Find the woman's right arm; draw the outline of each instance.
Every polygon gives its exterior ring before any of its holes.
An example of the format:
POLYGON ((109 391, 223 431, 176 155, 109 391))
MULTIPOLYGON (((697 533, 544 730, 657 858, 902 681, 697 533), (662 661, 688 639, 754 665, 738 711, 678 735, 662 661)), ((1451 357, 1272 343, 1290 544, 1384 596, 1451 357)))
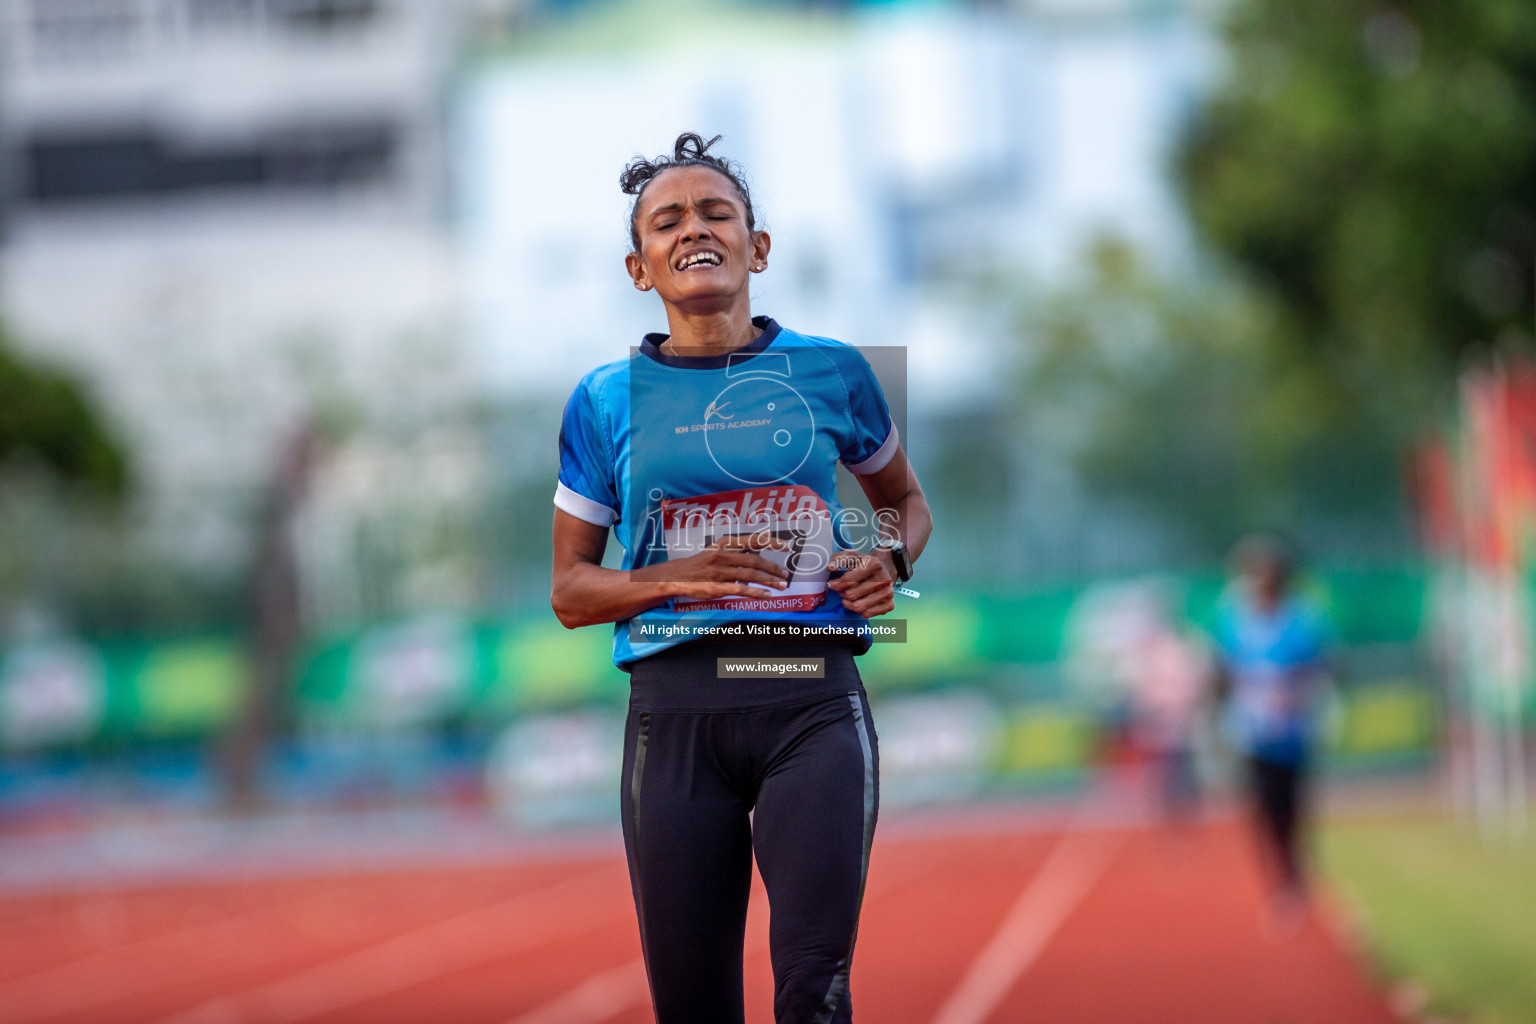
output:
POLYGON ((780 590, 787 585, 787 569, 755 553, 765 547, 782 547, 781 543, 763 535, 726 538, 692 556, 631 570, 607 569, 601 565, 610 528, 589 523, 558 508, 554 512, 551 604, 560 622, 568 628, 623 620, 678 597, 701 601, 726 596, 770 597, 772 592, 752 582, 780 590))

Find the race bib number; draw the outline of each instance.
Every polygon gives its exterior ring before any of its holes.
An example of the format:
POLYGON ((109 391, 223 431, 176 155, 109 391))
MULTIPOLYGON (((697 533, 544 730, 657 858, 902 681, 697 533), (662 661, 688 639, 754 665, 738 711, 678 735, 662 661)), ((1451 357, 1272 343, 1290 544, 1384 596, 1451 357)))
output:
POLYGON ((779 541, 783 547, 758 549, 758 554, 789 569, 788 587, 767 598, 733 596, 697 601, 675 600, 674 609, 680 612, 730 609, 746 611, 810 611, 824 604, 833 542, 830 514, 824 502, 813 489, 802 485, 780 485, 666 500, 661 504, 662 526, 668 561, 686 558, 727 537, 764 536, 779 541))

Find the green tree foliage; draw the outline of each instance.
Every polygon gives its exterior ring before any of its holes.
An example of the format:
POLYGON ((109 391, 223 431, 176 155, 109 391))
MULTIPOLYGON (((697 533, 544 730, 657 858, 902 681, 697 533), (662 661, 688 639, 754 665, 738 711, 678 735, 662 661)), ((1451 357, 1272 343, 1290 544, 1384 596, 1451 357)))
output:
POLYGON ((1196 118, 1181 153, 1179 175, 1189 209, 1204 239, 1282 300, 1292 340, 1359 387, 1396 388, 1428 375, 1445 376, 1469 348, 1527 342, 1532 323, 1533 268, 1536 264, 1536 4, 1522 0, 1237 0, 1224 30, 1229 62, 1224 84, 1196 118))
POLYGON ((1024 427, 1032 445, 1068 456, 1092 492, 1129 504, 1159 522, 1176 551, 1202 558, 1218 557, 1235 537, 1257 526, 1283 527, 1308 536, 1309 547, 1390 556, 1404 543, 1397 493, 1396 433, 1375 405, 1355 402, 1327 367, 1290 343, 1274 300, 1225 278, 1173 283, 1149 273, 1126 246, 1106 241, 1094 249, 1087 280, 1028 307, 1022 333, 1034 343, 1025 374, 1024 427))
POLYGON ((1536 267, 1536 2, 1515 0, 1232 0, 1222 29, 1227 63, 1216 89, 1192 118, 1176 156, 1176 177, 1210 267, 1178 280, 1149 274, 1120 246, 1101 246, 1086 282, 1030 310, 1024 332, 1034 347, 1027 380, 1034 440, 1070 452, 1083 478, 1101 495, 1135 503, 1208 552, 1241 531, 1261 525, 1291 529, 1318 553, 1400 555, 1406 543, 1399 476, 1406 444, 1446 409, 1460 365, 1482 349, 1531 349, 1536 267))
POLYGON ((122 451, 78 387, 67 376, 52 370, 29 365, 16 356, 0 333, 0 465, 22 454, 40 461, 66 479, 94 486, 109 493, 120 494, 125 486, 125 459, 122 451))

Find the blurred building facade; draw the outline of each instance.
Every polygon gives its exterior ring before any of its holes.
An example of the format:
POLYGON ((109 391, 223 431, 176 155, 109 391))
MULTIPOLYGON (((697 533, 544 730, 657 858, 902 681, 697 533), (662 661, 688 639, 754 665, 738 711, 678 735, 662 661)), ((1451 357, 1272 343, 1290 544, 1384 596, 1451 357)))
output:
MULTIPOLYGON (((454 4, 421 0, 123 0, 116 2, 9 0, 0 6, 0 128, 9 198, 0 267, 7 322, 26 349, 81 372, 124 434, 134 458, 145 537, 156 556, 215 574, 236 573, 249 553, 249 519, 290 435, 327 403, 359 405, 418 434, 425 407, 462 405, 470 386, 453 360, 458 305, 456 260, 442 219, 446 203, 445 90, 456 52, 454 4)), ((353 504, 385 505, 408 488, 377 460, 356 449, 345 454, 353 504)))
POLYGON ((1178 130, 1213 62, 1202 23, 1169 6, 1057 4, 1013 10, 898 5, 842 22, 740 13, 679 31, 600 32, 557 38, 551 47, 482 62, 467 75, 458 104, 457 160, 472 337, 498 382, 511 389, 568 385, 581 370, 622 351, 662 321, 653 298, 636 295, 621 267, 628 199, 615 186, 618 171, 632 155, 664 152, 682 128, 725 136, 719 150, 745 165, 774 244, 769 273, 754 281, 754 304, 799 328, 861 344, 908 345, 922 405, 970 404, 997 385, 998 328, 966 315, 985 305, 975 283, 1021 284, 1070 272, 1094 236, 1111 233, 1158 255, 1178 255, 1187 247, 1183 217, 1163 171, 1178 130))

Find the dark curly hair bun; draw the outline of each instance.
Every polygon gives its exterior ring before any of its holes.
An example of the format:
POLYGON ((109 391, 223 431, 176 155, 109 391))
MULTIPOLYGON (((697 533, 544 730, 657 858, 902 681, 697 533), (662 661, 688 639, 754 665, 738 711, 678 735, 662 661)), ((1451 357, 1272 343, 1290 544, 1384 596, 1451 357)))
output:
POLYGON ((748 229, 755 231, 755 214, 744 172, 736 163, 708 152, 723 136, 717 135, 707 141, 698 133, 684 132, 676 138, 671 156, 659 156, 653 159, 637 156, 626 165, 619 178, 620 188, 624 193, 635 197, 629 212, 629 221, 632 249, 639 250, 639 240, 636 217, 640 200, 646 187, 663 172, 677 167, 704 166, 717 171, 731 181, 744 203, 748 229))

